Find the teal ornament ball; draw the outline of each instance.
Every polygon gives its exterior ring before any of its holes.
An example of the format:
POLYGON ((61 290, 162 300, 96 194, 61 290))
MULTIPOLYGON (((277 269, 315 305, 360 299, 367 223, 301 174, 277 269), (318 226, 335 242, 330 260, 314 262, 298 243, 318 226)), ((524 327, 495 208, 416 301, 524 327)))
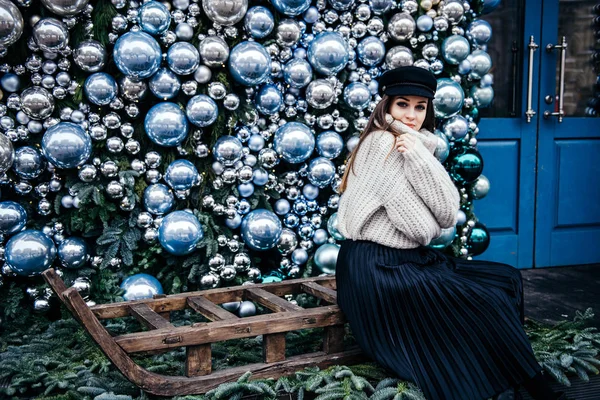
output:
POLYGON ((485 225, 479 222, 476 222, 472 229, 470 234, 467 239, 467 248, 469 251, 469 253, 475 256, 480 255, 485 252, 489 245, 490 241, 490 236, 488 231, 485 225))
POLYGON ((331 215, 327 223, 327 230, 332 237, 337 240, 345 240, 345 238, 340 232, 338 229, 338 216, 337 212, 331 215))
POLYGON ((456 227, 455 226, 448 228, 443 228, 439 236, 435 238, 429 243, 429 247, 440 250, 444 249, 452 243, 455 237, 456 233, 456 227))
POLYGON ((327 243, 319 247, 316 251, 314 257, 314 261, 317 266, 323 273, 328 274, 335 274, 336 268, 337 259, 340 248, 340 246, 336 244, 327 243))
POLYGON ((450 165, 450 174, 454 180, 461 184, 466 184, 475 181, 482 173, 484 166, 483 160, 479 152, 473 148, 469 148, 451 158, 450 165))

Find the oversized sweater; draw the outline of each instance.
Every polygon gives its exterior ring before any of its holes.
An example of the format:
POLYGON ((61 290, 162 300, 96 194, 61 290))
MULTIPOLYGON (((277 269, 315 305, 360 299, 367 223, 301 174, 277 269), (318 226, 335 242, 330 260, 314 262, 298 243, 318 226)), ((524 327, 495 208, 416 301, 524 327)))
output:
POLYGON ((413 248, 427 244, 441 234, 441 229, 456 225, 460 201, 460 197, 457 189, 444 167, 434 155, 437 144, 437 136, 425 130, 416 131, 387 115, 388 131, 378 130, 370 133, 356 152, 353 171, 349 173, 346 190, 341 195, 338 210, 338 231, 348 239, 373 241, 394 248, 413 248), (419 139, 411 150, 402 153, 395 148, 396 137, 389 130, 402 134, 413 135, 419 139))

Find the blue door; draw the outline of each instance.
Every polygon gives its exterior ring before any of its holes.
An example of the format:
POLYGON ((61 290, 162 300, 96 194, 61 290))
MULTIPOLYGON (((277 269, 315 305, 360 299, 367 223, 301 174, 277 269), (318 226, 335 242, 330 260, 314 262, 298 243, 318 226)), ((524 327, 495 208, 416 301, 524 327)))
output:
POLYGON ((482 110, 478 147, 484 158, 484 174, 491 182, 490 192, 485 198, 474 202, 474 211, 491 233, 491 244, 486 252, 474 258, 504 262, 519 268, 546 267, 600 262, 600 135, 600 121, 588 105, 595 94, 597 75, 592 62, 595 40, 593 9, 597 1, 550 0, 536 1, 503 0, 502 5, 492 13, 484 17, 494 28, 488 51, 495 63, 494 77, 495 101, 491 108, 482 110))

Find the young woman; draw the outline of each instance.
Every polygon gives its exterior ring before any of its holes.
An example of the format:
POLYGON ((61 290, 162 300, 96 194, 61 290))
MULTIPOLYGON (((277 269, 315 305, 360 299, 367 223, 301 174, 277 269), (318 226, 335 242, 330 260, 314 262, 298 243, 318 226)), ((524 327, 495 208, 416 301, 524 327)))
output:
POLYGON ((443 166, 434 155, 438 138, 430 132, 434 129, 433 99, 437 83, 434 75, 424 69, 410 66, 387 71, 379 81, 382 96, 347 164, 340 189, 342 193, 338 211, 338 229, 347 239, 341 244, 336 267, 338 303, 348 320, 357 342, 366 354, 404 380, 415 382, 429 400, 483 400, 491 397, 508 399, 517 394, 518 385, 522 383, 533 397, 540 400, 568 399, 563 392, 555 393, 544 378, 522 325, 524 321, 523 285, 520 271, 510 265, 486 261, 470 261, 450 256, 427 246, 431 240, 439 236, 442 228, 455 226, 460 205, 459 193, 443 166))

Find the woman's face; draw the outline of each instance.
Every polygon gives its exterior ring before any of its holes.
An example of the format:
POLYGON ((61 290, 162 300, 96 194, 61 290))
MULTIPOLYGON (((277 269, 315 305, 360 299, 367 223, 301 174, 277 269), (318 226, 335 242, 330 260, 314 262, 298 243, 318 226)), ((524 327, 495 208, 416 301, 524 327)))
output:
POLYGON ((400 121, 414 130, 420 130, 426 117, 428 103, 429 99, 425 97, 417 96, 403 95, 401 96, 396 96, 391 103, 389 111, 393 118, 400 121))

